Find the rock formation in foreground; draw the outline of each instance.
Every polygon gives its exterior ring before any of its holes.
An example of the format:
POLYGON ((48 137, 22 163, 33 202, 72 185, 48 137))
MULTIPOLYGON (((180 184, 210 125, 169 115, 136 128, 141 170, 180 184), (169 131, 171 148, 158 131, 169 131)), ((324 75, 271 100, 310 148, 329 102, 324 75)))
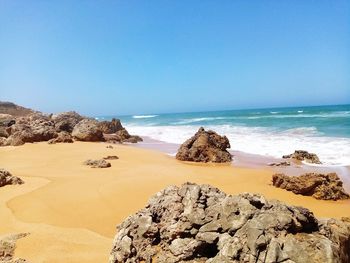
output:
POLYGON ((24 181, 18 177, 12 175, 11 173, 4 169, 0 169, 0 187, 7 185, 11 185, 22 184, 24 183, 24 181))
POLYGON ((200 262, 212 263, 231 262, 264 262, 312 263, 316 262, 331 263, 348 263, 350 259, 350 219, 336 220, 317 220, 309 210, 305 208, 290 206, 276 200, 267 200, 261 196, 247 193, 235 196, 227 195, 216 188, 206 185, 199 185, 187 183, 179 187, 171 186, 158 193, 150 199, 146 207, 135 214, 130 216, 118 226, 118 231, 114 239, 109 263, 153 262, 164 263, 187 262, 191 263, 200 262))
POLYGON ((17 258, 14 257, 16 245, 17 240, 24 237, 28 235, 28 233, 22 233, 18 234, 11 234, 6 236, 0 237, 0 262, 5 263, 26 263, 27 261, 23 259, 17 258))
POLYGON ((336 200, 347 199, 350 197, 348 193, 345 192, 342 181, 341 181, 336 173, 321 174, 315 173, 307 173, 300 176, 289 176, 282 174, 277 174, 273 175, 272 181, 274 186, 290 191, 294 193, 313 197, 317 199, 330 200, 336 200))
POLYGON ((232 161, 232 156, 227 150, 230 146, 229 139, 225 136, 219 136, 216 132, 209 130, 206 132, 202 126, 195 135, 183 143, 180 147, 176 155, 176 159, 183 161, 202 162, 210 162, 221 163, 228 162, 232 161))
POLYGON ((86 161, 85 160, 84 164, 91 167, 92 168, 107 168, 111 167, 111 163, 107 162, 105 159, 95 160, 90 160, 90 159, 86 161))
POLYGON ((285 155, 282 157, 285 159, 293 159, 299 161, 304 161, 310 163, 317 164, 321 164, 321 163, 317 155, 313 153, 310 153, 306 151, 302 150, 296 150, 293 154, 285 155))

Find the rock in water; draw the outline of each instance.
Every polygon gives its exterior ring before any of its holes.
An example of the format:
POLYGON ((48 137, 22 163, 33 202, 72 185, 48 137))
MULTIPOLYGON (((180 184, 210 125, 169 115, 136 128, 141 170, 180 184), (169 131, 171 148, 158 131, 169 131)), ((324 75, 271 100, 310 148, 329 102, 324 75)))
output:
POLYGON ((284 154, 283 158, 288 159, 296 159, 294 160, 309 162, 307 163, 321 164, 321 163, 317 155, 313 153, 309 153, 309 152, 302 150, 296 150, 293 154, 285 155, 284 154))
POLYGON ((52 116, 52 120, 54 121, 55 127, 57 131, 58 132, 63 131, 71 133, 73 130, 76 124, 77 124, 82 120, 85 118, 83 117, 76 112, 75 111, 71 111, 69 112, 65 112, 57 114, 52 116))
POLYGON ((102 130, 100 129, 98 121, 90 119, 84 119, 78 123, 74 128, 72 132, 72 136, 77 140, 82 141, 104 141, 102 130))
POLYGON ((120 130, 124 129, 119 119, 116 119, 114 118, 110 121, 103 121, 99 123, 101 129, 103 133, 108 134, 112 134, 118 132, 120 130))
POLYGON ((226 149, 231 147, 228 138, 225 136, 221 136, 214 132, 210 130, 206 131, 201 127, 196 134, 181 145, 176 155, 177 159, 182 161, 205 162, 210 162, 221 163, 228 162, 232 161, 232 156, 226 149))
POLYGON ((321 262, 329 263, 333 262, 344 263, 350 261, 350 222, 346 220, 336 220, 318 221, 308 209, 290 206, 276 200, 267 200, 261 196, 247 193, 235 196, 227 195, 216 188, 206 185, 201 185, 186 183, 180 187, 172 186, 168 187, 151 198, 146 207, 135 214, 130 216, 118 226, 118 231, 114 239, 109 263, 154 262, 168 263, 183 262, 204 262, 208 263, 231 262, 267 262, 271 263, 280 262, 308 263, 321 262))
POLYGON ((0 187, 7 185, 11 185, 22 184, 24 183, 24 181, 18 177, 12 175, 11 173, 4 169, 0 169, 0 187))
POLYGON ((111 167, 111 163, 110 163, 103 159, 99 159, 101 160, 88 160, 83 163, 86 165, 91 166, 91 168, 107 168, 111 167))
POLYGON ((342 181, 339 178, 336 173, 322 174, 312 173, 308 173, 300 176, 289 176, 282 174, 277 174, 273 175, 272 181, 274 186, 290 191, 294 193, 313 197, 317 199, 330 200, 348 199, 349 195, 344 190, 342 181))

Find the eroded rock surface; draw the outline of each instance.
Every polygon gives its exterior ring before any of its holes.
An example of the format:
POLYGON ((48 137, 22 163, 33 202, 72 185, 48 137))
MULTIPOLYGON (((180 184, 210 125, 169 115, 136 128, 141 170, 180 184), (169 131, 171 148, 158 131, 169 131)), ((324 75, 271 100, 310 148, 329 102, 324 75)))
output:
POLYGON ((92 167, 90 168, 107 168, 111 167, 111 163, 110 163, 103 159, 97 160, 90 160, 90 159, 86 161, 85 160, 84 164, 90 166, 92 167))
POLYGON ((282 174, 277 174, 273 175, 272 181, 274 186, 290 191, 294 193, 313 197, 317 199, 330 200, 348 199, 350 197, 348 193, 345 192, 342 182, 336 173, 321 174, 317 173, 309 173, 299 176, 289 176, 282 174))
POLYGON ((247 193, 235 196, 227 195, 216 188, 206 185, 200 185, 187 183, 179 187, 171 186, 158 193, 150 199, 146 207, 135 214, 130 216, 118 226, 118 230, 113 242, 113 246, 110 256, 110 263, 152 262, 164 263, 187 262, 204 262, 208 263, 235 262, 265 262, 312 263, 316 262, 333 263, 347 263, 350 259, 350 223, 348 219, 318 221, 308 209, 290 206, 276 200, 267 200, 261 196, 247 193))
POLYGON ((7 185, 11 185, 22 184, 24 183, 24 181, 18 177, 12 175, 11 173, 4 169, 0 169, 0 187, 7 185))
POLYGON ((68 111, 70 112, 65 112, 57 114, 52 116, 52 119, 54 123, 55 127, 58 133, 59 132, 64 131, 70 133, 72 132, 76 124, 77 124, 82 120, 85 118, 76 112, 74 111, 68 111))
POLYGON ((110 121, 101 121, 99 124, 101 129, 103 133, 108 134, 112 134, 117 132, 123 129, 124 129, 119 119, 116 119, 114 118, 110 121))
POLYGON ((29 263, 26 260, 14 257, 16 245, 17 240, 24 237, 28 235, 28 233, 21 233, 19 234, 12 234, 5 236, 1 236, 0 239, 0 262, 3 263, 29 263))
POLYGON ((126 129, 124 128, 122 128, 122 129, 113 134, 104 134, 104 137, 106 141, 113 143, 135 143, 139 142, 143 140, 140 136, 134 135, 130 135, 126 129))
POLYGON ((201 162, 213 162, 218 163, 231 162, 232 158, 231 154, 227 150, 230 146, 229 139, 225 136, 221 136, 210 130, 205 132, 204 128, 200 128, 196 134, 181 145, 176 155, 176 159, 184 161, 201 162))
POLYGON ((293 154, 285 155, 284 154, 283 158, 288 159, 293 159, 299 161, 304 161, 309 163, 320 164, 322 164, 321 163, 317 155, 313 153, 310 153, 306 151, 302 150, 296 150, 293 154))
POLYGON ((64 143, 74 143, 73 138, 69 132, 61 131, 63 132, 59 132, 56 138, 54 138, 48 141, 49 144, 64 143))
POLYGON ((72 132, 72 136, 77 140, 82 141, 104 141, 102 130, 100 128, 98 121, 90 119, 84 119, 77 124, 76 124, 72 132))

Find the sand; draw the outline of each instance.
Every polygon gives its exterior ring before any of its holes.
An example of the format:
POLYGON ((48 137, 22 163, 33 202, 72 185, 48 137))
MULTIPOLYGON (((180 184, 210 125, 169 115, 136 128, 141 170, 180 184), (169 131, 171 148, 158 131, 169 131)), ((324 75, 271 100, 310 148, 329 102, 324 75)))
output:
POLYGON ((1 217, 0 234, 28 232, 32 234, 17 241, 16 256, 24 258, 32 262, 107 262, 116 225, 130 214, 135 212, 143 207, 151 195, 171 184, 178 185, 187 181, 211 184, 230 194, 245 192, 261 193, 269 198, 276 198, 289 204, 307 207, 314 212, 316 216, 324 218, 350 216, 350 201, 323 201, 298 195, 271 186, 272 169, 237 168, 231 165, 191 164, 180 162, 162 152, 115 144, 113 149, 107 149, 105 143, 88 143, 76 142, 72 144, 62 144, 50 145, 46 143, 28 144, 17 147, 0 147, 0 167, 7 169, 14 175, 21 177, 26 183, 22 185, 0 187, 0 213, 1 217), (117 155, 121 159, 110 161, 113 167, 105 169, 94 169, 81 164, 87 159, 98 159, 108 155, 117 155))

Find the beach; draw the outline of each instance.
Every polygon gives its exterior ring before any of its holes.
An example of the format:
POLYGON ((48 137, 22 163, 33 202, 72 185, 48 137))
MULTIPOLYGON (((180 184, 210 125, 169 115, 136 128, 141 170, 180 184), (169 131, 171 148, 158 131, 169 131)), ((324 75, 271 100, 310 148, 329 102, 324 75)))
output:
POLYGON ((130 145, 113 144, 113 149, 106 148, 107 143, 77 142, 70 144, 58 144, 50 145, 44 142, 12 147, 0 147, 0 166, 23 179, 26 184, 3 187, 0 192, 0 212, 2 216, 2 223, 0 227, 0 235, 15 233, 31 233, 18 241, 15 256, 24 258, 32 262, 107 262, 116 228, 127 216, 143 208, 150 197, 167 186, 191 182, 202 184, 209 184, 219 188, 228 194, 238 194, 243 192, 258 193, 266 197, 283 201, 290 205, 302 206, 310 209, 319 218, 338 218, 350 216, 350 201, 322 201, 276 188, 271 185, 271 176, 275 171, 269 167, 244 167, 233 164, 197 164, 182 162, 167 154, 158 150, 144 149, 130 145), (117 155, 120 159, 111 161, 113 167, 106 169, 94 169, 82 164, 86 159, 98 159, 108 155, 117 155))

